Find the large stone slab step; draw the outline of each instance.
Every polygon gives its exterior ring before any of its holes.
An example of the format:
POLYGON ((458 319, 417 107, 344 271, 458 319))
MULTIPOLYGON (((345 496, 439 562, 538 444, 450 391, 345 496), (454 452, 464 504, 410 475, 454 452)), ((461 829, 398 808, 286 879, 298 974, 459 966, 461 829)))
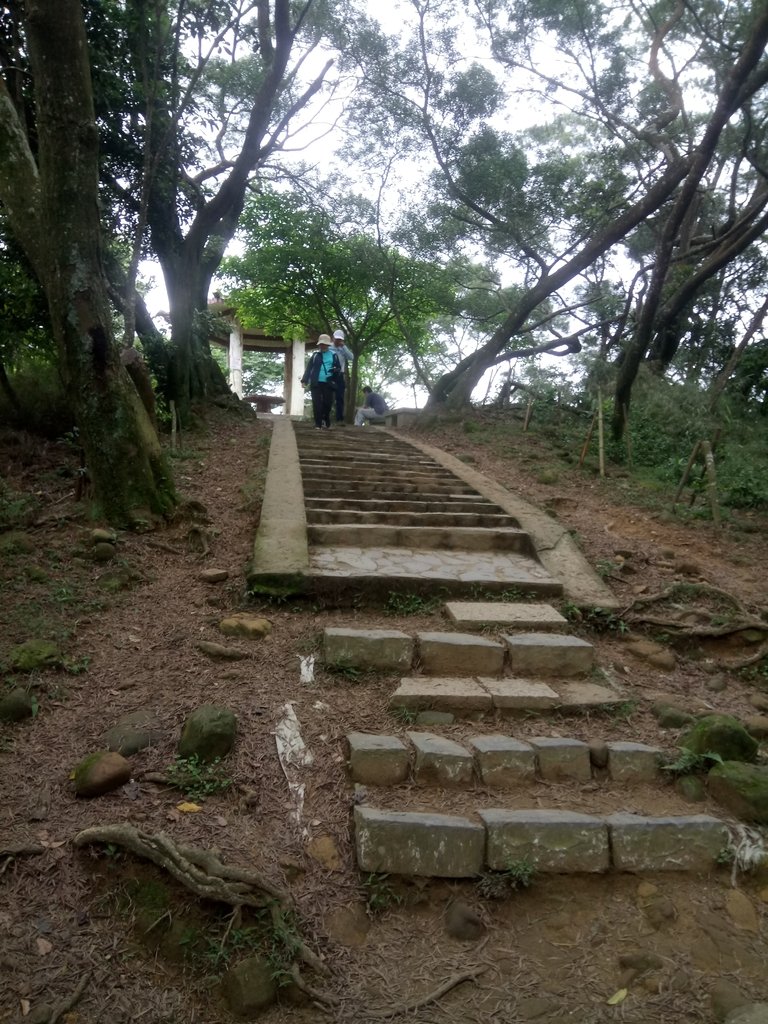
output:
POLYGON ((547 683, 542 681, 513 677, 496 678, 479 676, 453 677, 412 676, 401 678, 398 688, 390 698, 389 709, 394 712, 442 711, 476 720, 490 713, 506 716, 514 716, 560 712, 579 712, 609 709, 622 702, 622 697, 614 689, 591 682, 577 683, 547 683))
POLYGON ((306 501, 307 512, 315 510, 339 510, 385 512, 444 512, 489 515, 507 515, 500 507, 485 501, 478 495, 467 495, 460 498, 435 501, 421 500, 417 497, 407 500, 384 500, 365 498, 314 497, 306 501))
POLYGON ((567 619, 550 605, 541 603, 499 602, 471 602, 448 602, 445 606, 445 612, 450 621, 460 629, 479 630, 496 627, 503 628, 517 628, 527 631, 541 632, 567 629, 569 624, 567 619))
POLYGON ((535 549, 527 532, 514 527, 487 528, 477 527, 401 526, 381 524, 308 524, 307 534, 310 545, 333 546, 342 544, 370 548, 390 547, 394 548, 435 549, 443 551, 484 552, 512 552, 535 557, 535 549))
POLYGON ((479 875, 483 870, 508 871, 512 866, 524 864, 542 874, 604 873, 610 871, 713 871, 730 840, 726 823, 707 815, 656 817, 619 813, 600 818, 564 809, 519 809, 493 808, 478 810, 477 818, 424 811, 408 812, 358 805, 353 812, 357 862, 361 871, 430 877, 467 878, 479 875))
POLYGON ((557 737, 527 737, 523 740, 504 734, 480 735, 468 738, 465 745, 431 732, 407 731, 407 744, 397 736, 352 732, 347 735, 349 773, 352 782, 370 786, 389 787, 412 782, 419 786, 457 787, 472 789, 477 783, 489 788, 518 788, 539 779, 548 782, 591 782, 593 777, 629 785, 652 784, 662 779, 662 750, 641 743, 613 742, 588 744, 576 739, 557 737))
MULTIPOLYGON (((445 499, 453 495, 459 497, 474 493, 471 487, 454 480, 449 480, 445 482, 431 481, 428 487, 421 486, 418 482, 404 480, 384 481, 383 496, 385 500, 401 495, 419 495, 430 500, 434 497, 445 499)), ((359 497, 371 497, 371 483, 364 483, 356 479, 340 482, 334 479, 334 474, 330 473, 323 478, 311 479, 303 479, 304 491, 308 496, 325 495, 359 497)))

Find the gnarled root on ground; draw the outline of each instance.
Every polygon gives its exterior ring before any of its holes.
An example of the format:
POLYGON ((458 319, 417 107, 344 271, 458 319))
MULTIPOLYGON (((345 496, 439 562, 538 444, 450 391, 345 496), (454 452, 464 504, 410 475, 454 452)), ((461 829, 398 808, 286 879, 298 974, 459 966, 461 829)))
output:
MULTIPOLYGON (((214 852, 178 844, 164 833, 148 834, 128 824, 113 824, 93 827, 83 830, 74 837, 74 845, 80 847, 90 843, 102 843, 120 846, 166 870, 175 879, 198 896, 237 907, 268 908, 276 927, 280 922, 282 912, 290 907, 291 901, 289 894, 274 885, 259 872, 253 869, 222 864, 214 852)), ((298 940, 296 953, 301 961, 321 973, 328 973, 326 966, 304 942, 298 940)))

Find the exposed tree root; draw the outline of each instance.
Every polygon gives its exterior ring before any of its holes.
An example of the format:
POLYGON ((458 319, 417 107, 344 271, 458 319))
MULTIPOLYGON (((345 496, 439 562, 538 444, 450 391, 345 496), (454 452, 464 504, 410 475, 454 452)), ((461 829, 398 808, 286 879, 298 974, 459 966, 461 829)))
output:
POLYGON ((84 973, 72 994, 68 997, 57 1002, 53 1007, 50 1015, 46 1024, 55 1024, 74 1007, 81 997, 89 980, 89 975, 84 973))
MULTIPOLYGON (((281 924, 281 915, 291 904, 290 896, 272 883, 256 870, 223 864, 213 852, 178 844, 164 833, 148 834, 128 824, 115 824, 94 827, 83 830, 75 836, 74 843, 77 847, 96 842, 120 846, 168 871, 176 880, 200 897, 237 907, 268 908, 276 927, 281 924)), ((315 953, 301 940, 297 939, 296 955, 306 964, 321 973, 327 973, 327 968, 315 953)))
POLYGON ((468 969, 452 977, 422 998, 399 1006, 394 1006, 387 1010, 373 1011, 367 1011, 368 1016, 383 1019, 413 1012, 439 999, 454 988, 465 982, 474 980, 488 970, 488 965, 483 965, 479 967, 468 969))
POLYGON ((721 589, 708 584, 697 584, 677 583, 662 591, 654 594, 639 596, 620 613, 628 622, 659 626, 676 631, 679 635, 704 638, 725 636, 751 629, 761 630, 768 633, 768 621, 760 616, 768 610, 758 608, 758 614, 751 613, 737 597, 721 589), (676 619, 634 610, 674 599, 686 599, 691 611, 719 619, 723 615, 697 606, 692 602, 691 597, 712 597, 728 603, 737 614, 727 622, 712 622, 708 625, 687 625, 676 619))

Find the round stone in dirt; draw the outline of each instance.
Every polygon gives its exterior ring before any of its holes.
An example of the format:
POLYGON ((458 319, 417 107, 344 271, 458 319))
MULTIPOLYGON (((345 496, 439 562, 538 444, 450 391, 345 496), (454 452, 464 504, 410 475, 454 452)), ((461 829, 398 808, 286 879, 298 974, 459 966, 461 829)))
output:
POLYGON ((21 721, 34 716, 35 706, 32 696, 22 688, 16 688, 9 693, 0 700, 0 721, 10 723, 21 721))
POLYGON ((768 715, 753 715, 744 719, 743 723, 748 732, 756 739, 764 739, 768 738, 768 715))
POLYGON ((677 779, 675 783, 675 790, 682 799, 689 803, 703 802, 706 797, 706 792, 704 784, 700 777, 693 775, 686 775, 677 779))
POLYGON ((277 993, 276 985, 273 976, 273 967, 265 957, 251 956, 242 961, 226 973, 222 981, 222 991, 229 1009, 236 1016, 247 1019, 252 1018, 275 1001, 277 993))
POLYGON ((691 730, 681 737, 680 745, 696 754, 717 754, 724 761, 754 762, 757 754, 758 744, 737 719, 729 715, 713 714, 700 719, 691 730))
POLYGON ((200 575, 201 581, 213 584, 226 581, 229 575, 228 570, 224 569, 209 568, 201 570, 200 575))
POLYGON ((106 562, 112 560, 116 554, 116 549, 113 543, 99 542, 92 547, 92 558, 98 562, 106 562))
POLYGON ((189 715, 184 725, 177 750, 179 757, 183 758, 198 757, 200 761, 207 763, 226 756, 234 745, 237 729, 237 720, 233 712, 227 708, 213 705, 203 705, 189 715))
POLYGON ((450 905, 446 913, 446 930, 450 936, 461 941, 468 942, 476 941, 484 936, 486 932, 486 926, 479 914, 472 908, 462 901, 457 900, 450 905))
POLYGON ((131 765, 121 754, 110 751, 99 751, 84 758, 77 766, 74 771, 75 792, 77 796, 87 798, 98 797, 118 788, 128 782, 131 776, 131 765))
POLYGON ((139 709, 120 718, 105 734, 105 745, 108 751, 116 751, 126 758, 162 740, 162 732, 154 714, 151 710, 139 709))

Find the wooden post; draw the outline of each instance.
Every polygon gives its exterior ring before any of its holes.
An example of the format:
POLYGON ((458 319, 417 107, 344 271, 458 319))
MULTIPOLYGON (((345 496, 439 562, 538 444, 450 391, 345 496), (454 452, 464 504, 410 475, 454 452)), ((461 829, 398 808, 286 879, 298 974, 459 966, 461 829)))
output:
POLYGON ((531 420, 533 404, 534 404, 534 400, 532 397, 528 402, 524 419, 523 426, 523 432, 527 432, 531 420))
POLYGON ((717 488, 714 458, 711 445, 709 441, 702 441, 700 446, 704 459, 707 478, 707 490, 713 517, 713 521, 716 527, 720 529, 721 523, 721 519, 718 499, 717 494, 717 488))
POLYGON ((630 427, 627 406, 623 404, 622 410, 624 425, 624 430, 626 442, 628 470, 632 471, 633 467, 633 458, 630 427))
POLYGON ((681 495, 689 476, 698 455, 702 441, 696 443, 690 456, 673 500, 672 506, 673 510, 680 499, 681 495))
POLYGON ((593 415, 581 452, 578 465, 582 468, 588 451, 597 418, 597 411, 593 415))
POLYGON ((602 401, 602 390, 598 388, 598 436, 599 458, 599 471, 601 477, 605 478, 605 461, 604 438, 604 427, 602 401))
POLYGON ((177 444, 177 421, 175 401, 171 399, 169 404, 170 406, 171 428, 171 449, 175 451, 177 444))

